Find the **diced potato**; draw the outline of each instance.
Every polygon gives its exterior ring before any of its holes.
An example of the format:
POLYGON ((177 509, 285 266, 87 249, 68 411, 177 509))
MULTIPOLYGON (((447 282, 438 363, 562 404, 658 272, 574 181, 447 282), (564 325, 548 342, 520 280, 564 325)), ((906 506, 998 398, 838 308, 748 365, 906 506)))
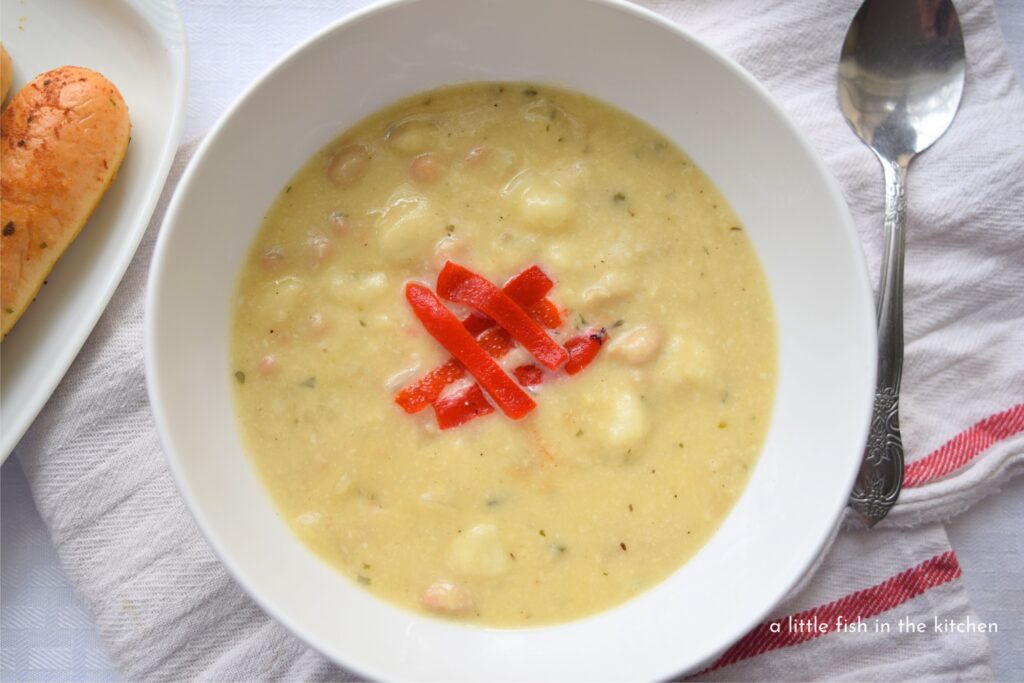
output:
POLYGON ((637 382, 631 377, 635 370, 623 364, 606 362, 573 376, 567 381, 544 387, 545 394, 526 431, 533 436, 531 443, 536 452, 547 451, 555 462, 584 467, 621 464, 631 449, 637 456, 643 452, 637 448, 647 437, 650 425, 647 409, 637 392, 637 382))
POLYGON ((574 205, 568 194, 559 184, 548 179, 539 177, 536 173, 528 170, 520 173, 509 182, 503 192, 507 196, 514 200, 517 214, 527 229, 549 232, 559 231, 568 225, 575 209, 574 205))
POLYGON ((481 263, 486 265, 492 272, 512 274, 522 269, 524 265, 536 261, 537 247, 537 241, 533 236, 521 233, 517 235, 506 233, 498 237, 501 242, 502 248, 493 252, 490 259, 481 259, 481 263))
POLYGON ((478 146, 470 150, 456 167, 461 173, 461 179, 470 182, 475 182, 493 192, 494 183, 504 183, 514 174, 518 164, 518 157, 513 151, 502 147, 478 146))
POLYGON ((413 194, 406 194, 391 201, 386 211, 377 223, 376 230, 381 251, 388 260, 394 263, 408 263, 422 258, 422 254, 430 252, 434 243, 444 236, 445 221, 434 212, 425 197, 413 194))
POLYGON ((659 360, 656 370, 656 376, 662 381, 674 387, 687 383, 700 384, 707 382, 714 374, 714 358, 707 346, 692 337, 674 335, 667 342, 659 360))
POLYGON ((508 558, 499 538, 497 528, 492 524, 479 524, 455 537, 450 546, 448 556, 448 565, 454 571, 460 574, 470 576, 497 576, 505 572, 507 568, 508 558))
POLYGON ((640 443, 646 437, 649 427, 646 411, 639 396, 631 391, 623 391, 615 396, 605 423, 605 429, 608 442, 612 445, 621 448, 632 447, 640 443))
MULTIPOLYGON (((601 256, 608 266, 621 272, 626 271, 637 272, 642 270, 644 260, 651 256, 653 247, 652 243, 643 243, 630 240, 616 240, 606 246, 601 256)), ((657 286, 657 282, 646 282, 644 288, 657 286)))
POLYGON ((347 304, 364 305, 377 299, 386 292, 388 281, 387 276, 382 272, 360 273, 349 273, 333 267, 325 271, 326 289, 334 300, 340 303, 347 304))
POLYGON ((363 276, 360 281, 360 291, 366 293, 372 297, 376 297, 386 292, 388 280, 386 274, 382 272, 373 272, 363 276))
POLYGON ((435 244, 431 260, 431 263, 436 270, 440 271, 448 260, 463 261, 469 248, 469 241, 460 237, 449 235, 442 238, 435 244))
POLYGON ((553 241, 549 241, 544 249, 545 257, 545 261, 560 272, 576 269, 581 262, 572 246, 563 242, 553 241))
POLYGON ((434 123, 425 120, 412 118, 400 121, 391 126, 386 133, 386 138, 390 146, 399 153, 407 155, 414 155, 436 150, 440 137, 440 131, 434 123))
POLYGON ((542 230, 553 231, 565 227, 571 217, 573 209, 572 203, 566 194, 553 185, 542 185, 533 187, 524 193, 521 199, 520 210, 521 215, 527 226, 542 230))

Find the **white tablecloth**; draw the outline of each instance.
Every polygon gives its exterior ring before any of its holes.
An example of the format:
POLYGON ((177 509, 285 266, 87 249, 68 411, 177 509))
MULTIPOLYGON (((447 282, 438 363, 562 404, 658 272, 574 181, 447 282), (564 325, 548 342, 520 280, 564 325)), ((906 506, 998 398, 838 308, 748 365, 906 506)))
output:
MULTIPOLYGON (((61 681, 112 680, 117 678, 92 624, 92 617, 81 607, 59 565, 54 548, 36 511, 14 458, 2 468, 0 495, 0 573, 2 596, 0 611, 0 681, 61 681)), ((1018 479, 989 501, 979 505, 948 526, 950 535, 964 572, 964 579, 979 618, 999 624, 1000 632, 991 635, 994 672, 998 680, 1021 680, 1024 674, 1024 602, 1024 480, 1018 479)), ((263 54, 243 60, 248 72, 228 69, 221 61, 209 58, 215 52, 223 56, 225 44, 232 43, 239 49, 259 51, 260 45, 244 45, 219 22, 208 21, 215 6, 223 9, 223 2, 182 1, 182 9, 190 42, 192 75, 185 141, 204 132, 250 80, 280 55, 263 54)), ((264 22, 296 43, 319 27, 312 12, 301 11, 303 3, 323 9, 322 0, 269 4, 261 13, 235 17, 239 36, 247 22, 264 22)), ((1024 75, 1024 3, 1019 0, 995 0, 1018 74, 1024 75)))

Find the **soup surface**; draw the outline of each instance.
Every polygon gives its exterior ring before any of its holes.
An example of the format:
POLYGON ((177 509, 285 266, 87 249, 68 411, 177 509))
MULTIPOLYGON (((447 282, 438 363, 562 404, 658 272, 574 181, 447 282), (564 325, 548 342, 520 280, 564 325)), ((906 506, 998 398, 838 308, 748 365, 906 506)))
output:
MULTIPOLYGON (((239 425, 246 448, 286 520, 300 537, 343 574, 384 598, 412 609, 486 625, 527 626, 578 618, 622 602, 667 577, 707 541, 740 495, 760 451, 770 419, 776 372, 776 332, 767 284, 751 244, 725 199, 689 159, 656 131, 621 111, 578 93, 526 84, 468 84, 437 90, 395 104, 356 125, 313 157, 289 182, 264 219, 237 286, 230 349, 239 425), (396 399, 450 357, 406 298, 410 281, 438 292, 438 274, 449 260, 498 285, 534 264, 553 281, 545 316, 526 308, 554 341, 575 351, 568 365, 546 369, 519 342, 495 355, 517 392, 519 384, 536 406, 520 419, 509 418, 494 397, 479 391, 465 372, 420 412, 406 412, 396 399), (580 348, 589 364, 568 373, 580 348)), ((441 296, 445 308, 462 318, 471 311, 441 296)))

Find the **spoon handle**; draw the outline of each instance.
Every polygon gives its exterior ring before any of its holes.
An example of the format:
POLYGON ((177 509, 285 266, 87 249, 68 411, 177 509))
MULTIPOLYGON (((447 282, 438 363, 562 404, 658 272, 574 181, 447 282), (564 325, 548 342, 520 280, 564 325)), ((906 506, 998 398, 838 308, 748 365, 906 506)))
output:
POLYGON ((870 527, 885 517, 897 500, 903 483, 904 455, 899 426, 898 406, 903 359, 903 281, 906 217, 906 182, 908 158, 894 160, 882 159, 886 184, 885 223, 886 240, 878 296, 878 334, 879 348, 875 398, 869 436, 861 468, 850 498, 850 504, 870 527))

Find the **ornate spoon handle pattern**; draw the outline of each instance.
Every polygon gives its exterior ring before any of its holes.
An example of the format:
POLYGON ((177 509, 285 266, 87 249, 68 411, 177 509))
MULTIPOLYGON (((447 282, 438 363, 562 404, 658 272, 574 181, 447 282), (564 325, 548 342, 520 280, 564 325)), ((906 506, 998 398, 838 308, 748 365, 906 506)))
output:
POLYGON ((905 187, 908 159, 900 158, 894 161, 882 159, 886 180, 885 225, 886 242, 878 298, 879 353, 875 397, 871 426, 864 459, 850 501, 851 505, 861 516, 869 527, 885 517, 896 501, 902 487, 904 467, 904 455, 899 426, 899 393, 903 359, 903 320, 902 303, 906 213, 906 198, 905 187))

